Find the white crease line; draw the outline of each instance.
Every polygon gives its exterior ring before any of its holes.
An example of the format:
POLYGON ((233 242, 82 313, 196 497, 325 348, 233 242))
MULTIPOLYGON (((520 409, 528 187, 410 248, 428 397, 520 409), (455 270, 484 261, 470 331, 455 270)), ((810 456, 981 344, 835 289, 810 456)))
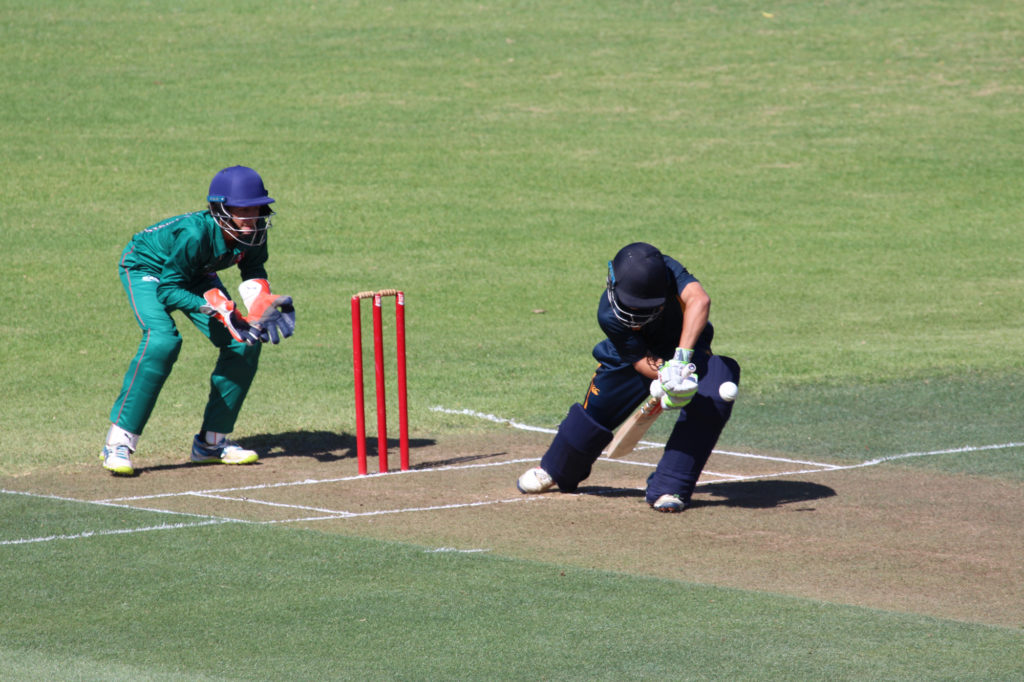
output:
POLYGON ((202 493, 189 493, 189 495, 202 498, 246 503, 308 511, 319 512, 326 514, 331 515, 331 518, 342 518, 352 516, 350 512, 300 505, 280 503, 257 499, 234 497, 202 493))
POLYGON ((197 527, 234 522, 235 521, 214 519, 192 523, 164 524, 155 526, 97 531, 89 531, 72 535, 55 535, 32 538, 28 538, 13 540, 0 540, 0 546, 15 545, 44 542, 59 540, 69 540, 82 539, 99 536, 131 534, 159 530, 167 530, 197 527))
POLYGON ((820 467, 826 469, 836 468, 841 465, 829 464, 825 463, 772 456, 736 452, 735 451, 717 450, 712 451, 717 454, 743 458, 759 459, 769 461, 774 461, 820 467))
POLYGON ((291 482, 282 482, 195 491, 178 492, 115 498, 111 498, 97 502, 114 506, 122 506, 113 503, 192 495, 199 495, 236 492, 254 490, 263 490, 286 487, 354 481, 363 481, 381 477, 415 474, 422 474, 455 470, 504 466, 509 464, 535 462, 538 458, 523 458, 518 459, 484 463, 461 465, 450 465, 390 472, 322 479, 308 479, 291 482))
MULTIPOLYGON (((25 544, 61 540, 83 539, 95 536, 129 534, 158 530, 179 529, 227 523, 246 523, 256 525, 265 525, 356 518, 414 512, 419 512, 477 507, 498 504, 536 501, 538 497, 522 497, 499 500, 410 508, 355 513, 324 510, 329 515, 294 519, 284 519, 259 522, 212 518, 208 520, 194 523, 164 524, 156 526, 100 531, 91 531, 73 535, 55 535, 40 537, 0 541, 0 546, 25 544)), ((251 502, 275 506, 302 508, 295 505, 286 505, 256 500, 243 500, 238 498, 218 497, 225 500, 251 502)), ((34 497, 54 498, 48 495, 38 495, 5 490, 0 492, 6 492, 34 497)), ((75 500, 71 498, 59 498, 65 501, 92 503, 86 500, 75 500)), ((317 508, 304 507, 317 512, 317 508)), ((214 497, 207 495, 200 495, 204 497, 214 497)))
POLYGON ((745 477, 741 475, 722 473, 705 470, 701 472, 701 476, 708 475, 716 476, 723 479, 734 480, 739 480, 745 477))
POLYGON ((307 522, 329 520, 333 520, 347 518, 347 516, 329 515, 324 516, 315 516, 299 518, 259 521, 249 522, 258 525, 269 525, 287 523, 307 522))
POLYGON ((528 497, 525 496, 501 500, 485 501, 470 503, 456 503, 445 505, 364 512, 351 512, 326 510, 267 502, 255 500, 225 497, 220 497, 216 499, 250 502, 275 506, 324 511, 326 515, 289 519, 280 519, 264 521, 252 521, 246 522, 258 525, 264 525, 346 519, 403 513, 455 509, 518 502, 529 502, 542 499, 538 497, 528 497))
MULTIPOLYGON (((48 494, 0 489, 0 494, 20 495, 29 497, 87 504, 161 514, 175 515, 214 520, 220 522, 248 523, 246 520, 211 515, 135 506, 117 503, 117 499, 111 500, 91 500, 72 498, 48 494)), ((132 498, 123 498, 127 501, 132 498)), ((137 499, 147 499, 141 497, 137 499)))
POLYGON ((261 490, 285 487, 331 483, 361 480, 389 474, 370 474, 363 476, 357 475, 325 479, 308 479, 297 481, 257 484, 252 485, 194 491, 164 493, 114 498, 109 498, 99 502, 106 503, 113 503, 145 500, 196 494, 212 494, 228 492, 235 492, 249 490, 261 490))
POLYGON ((840 466, 835 468, 842 469, 856 468, 875 465, 881 463, 894 460, 913 457, 983 451, 1024 447, 1024 442, 1010 442, 1012 443, 997 444, 982 446, 964 446, 959 448, 907 453, 878 458, 854 465, 840 466))
MULTIPOLYGON (((469 416, 497 423, 506 424, 518 429, 552 434, 557 433, 557 429, 538 427, 523 424, 510 419, 506 419, 493 415, 466 409, 458 410, 436 406, 430 410, 443 413, 469 416)), ((768 456, 719 450, 713 450, 713 453, 734 456, 786 462, 831 468, 835 465, 830 464, 768 456)), ((637 450, 649 449, 664 447, 665 444, 652 441, 642 440, 637 443, 637 450)))
POLYGON ((452 409, 439 406, 428 408, 432 411, 449 414, 469 416, 497 423, 506 424, 518 429, 535 432, 554 434, 557 433, 557 429, 533 426, 524 424, 490 414, 483 413, 467 409, 459 410, 452 409))
POLYGON ((415 512, 420 512, 478 507, 496 504, 537 501, 542 498, 535 496, 522 496, 516 498, 468 503, 456 503, 445 505, 422 507, 347 513, 343 516, 334 516, 312 517, 297 519, 287 519, 259 522, 252 522, 259 524, 276 524, 338 519, 347 519, 415 512))
MULTIPOLYGON (((819 467, 825 470, 843 470, 875 465, 881 463, 898 459, 921 456, 925 456, 1024 447, 1024 441, 982 446, 965 446, 958 448, 900 454, 875 459, 853 465, 837 465, 826 463, 816 462, 721 450, 713 450, 712 453, 793 463, 819 467)), ((512 420, 499 417, 466 409, 458 410, 437 406, 429 409, 436 411, 451 414, 471 416, 495 422, 502 423, 525 430, 549 433, 557 433, 557 429, 549 429, 521 424, 512 420)), ((664 447, 664 445, 646 440, 639 443, 651 447, 664 447)), ((620 459, 607 461, 626 462, 620 459)), ((632 462, 638 464, 644 463, 632 462)))
POLYGON ((520 496, 521 497, 498 500, 486 501, 467 503, 456 503, 445 505, 430 506, 426 507, 406 508, 353 513, 348 514, 345 518, 368 517, 413 512, 419 512, 443 510, 486 506, 496 504, 500 504, 522 502, 527 502, 539 499, 538 497, 520 496))

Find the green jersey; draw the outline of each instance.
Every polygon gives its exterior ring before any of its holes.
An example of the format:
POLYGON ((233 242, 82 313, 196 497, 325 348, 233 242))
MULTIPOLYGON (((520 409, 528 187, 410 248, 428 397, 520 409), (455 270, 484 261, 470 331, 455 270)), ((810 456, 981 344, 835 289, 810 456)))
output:
POLYGON ((265 263, 268 257, 267 245, 249 246, 240 245, 230 248, 226 245, 221 229, 208 210, 179 215, 157 223, 136 234, 123 251, 119 265, 126 270, 145 272, 158 280, 157 299, 169 308, 196 313, 205 302, 200 293, 217 285, 211 282, 216 272, 237 264, 243 280, 267 278, 265 263))

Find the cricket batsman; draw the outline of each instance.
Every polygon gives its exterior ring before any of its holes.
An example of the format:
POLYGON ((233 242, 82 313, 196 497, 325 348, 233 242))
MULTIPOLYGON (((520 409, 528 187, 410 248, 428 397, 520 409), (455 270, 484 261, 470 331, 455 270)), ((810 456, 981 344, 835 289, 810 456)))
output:
POLYGON ((733 394, 719 388, 730 381, 733 391, 739 382, 740 367, 734 359, 712 354, 713 327, 709 321, 710 298, 698 280, 681 264, 649 244, 638 242, 623 247, 608 264, 607 286, 598 306, 597 321, 606 337, 594 347, 593 354, 599 364, 582 403, 573 404, 538 466, 521 474, 516 485, 522 493, 542 493, 557 485, 562 492, 572 492, 590 475, 593 464, 613 438, 612 429, 622 423, 650 394, 660 399, 661 407, 678 415, 657 467, 647 480, 646 501, 659 512, 682 512, 688 505, 701 472, 731 414, 733 394))
POLYGON ((272 294, 265 267, 268 256, 267 237, 273 213, 270 198, 259 174, 249 167, 235 166, 218 171, 209 186, 207 210, 179 215, 154 224, 134 236, 123 251, 118 265, 120 278, 142 337, 110 414, 111 423, 101 455, 103 467, 116 475, 132 476, 135 472, 131 457, 183 343, 171 313, 179 310, 218 350, 218 358, 210 379, 210 390, 200 429, 192 442, 191 461, 197 463, 252 464, 258 460, 258 453, 243 448, 228 438, 256 372, 262 343, 275 343, 294 334, 295 313, 291 297, 272 294), (239 291, 248 315, 243 316, 229 296, 217 273, 235 264, 243 279, 239 291))

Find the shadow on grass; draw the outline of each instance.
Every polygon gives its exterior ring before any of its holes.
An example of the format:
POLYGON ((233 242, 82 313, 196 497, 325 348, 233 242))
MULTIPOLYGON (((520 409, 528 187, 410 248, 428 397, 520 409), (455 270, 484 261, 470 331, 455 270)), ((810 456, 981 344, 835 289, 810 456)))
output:
MULTIPOLYGON (((837 495, 833 488, 819 484, 802 481, 765 480, 719 483, 698 486, 688 508, 720 506, 759 509, 770 508, 831 497, 837 495), (708 496, 721 499, 707 499, 708 496)), ((629 489, 591 486, 579 488, 578 493, 611 497, 631 497, 642 498, 646 495, 644 489, 629 489)), ((808 507, 800 511, 811 511, 814 507, 808 507)))
MULTIPOLYGON (((236 442, 244 448, 258 451, 261 461, 281 457, 298 457, 311 458, 324 463, 357 458, 356 438, 352 434, 323 431, 293 431, 276 434, 260 434, 238 438, 236 442)), ((181 463, 136 468, 136 475, 184 468, 208 466, 188 461, 181 463)), ((427 447, 436 444, 433 439, 411 438, 409 442, 410 452, 416 448, 427 447)), ((377 457, 377 440, 375 436, 367 436, 367 454, 369 460, 377 457)), ((388 439, 389 457, 397 462, 399 443, 399 438, 388 439)), ((368 463, 369 468, 376 467, 375 463, 368 463)))

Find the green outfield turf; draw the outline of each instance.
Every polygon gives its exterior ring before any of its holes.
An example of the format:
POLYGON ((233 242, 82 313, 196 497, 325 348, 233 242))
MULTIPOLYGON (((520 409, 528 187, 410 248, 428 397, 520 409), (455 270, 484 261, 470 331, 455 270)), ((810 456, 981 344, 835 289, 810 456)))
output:
MULTIPOLYGON (((312 532, 232 524, 181 530, 138 532, 128 539, 99 533, 85 542, 69 540, 0 547, 8 558, 0 566, 4 585, 18 586, 5 595, 0 668, 20 679, 518 679, 842 679, 1010 679, 1021 673, 1019 631, 818 603, 812 601, 476 555, 429 551, 421 547, 350 539, 312 532)), ((6 511, 51 514, 57 503, 21 497, 2 500, 6 511)), ((77 513, 97 528, 126 521, 124 512, 79 506, 77 513)), ((136 511, 132 520, 143 527, 189 520, 136 511)), ((4 535, 18 531, 5 516, 4 535)))
MULTIPOLYGON (((1018 443, 1002 450, 901 460, 896 466, 1021 482, 1024 469, 1024 233, 1019 188, 1024 169, 1022 15, 1013 1, 719 2, 221 2, 0 0, 0 245, 5 312, 0 318, 0 379, 4 392, 0 476, 97 466, 110 409, 139 336, 116 274, 117 257, 132 233, 170 215, 201 208, 211 176, 222 167, 241 163, 258 169, 277 203, 268 267, 274 290, 294 296, 299 321, 295 337, 266 350, 235 436, 272 440, 279 434, 353 433, 349 295, 392 286, 407 292, 411 425, 416 439, 486 431, 494 426, 428 408, 471 409, 543 427, 555 427, 589 381, 607 260, 626 242, 648 240, 683 262, 710 291, 717 352, 735 357, 743 367, 742 393, 719 446, 852 463, 901 453, 1018 443)), ((0 629, 0 677, 45 679, 78 670, 81 678, 644 679, 1021 679, 1021 632, 673 583, 485 557, 424 556, 422 549, 289 530, 220 526, 0 547, 4 603, 0 629), (349 573, 383 570, 376 584, 354 581, 349 573)), ((139 461, 180 458, 199 424, 215 352, 182 318, 185 345, 140 444, 139 461)), ((148 525, 117 510, 82 511, 75 503, 0 495, 1 541, 148 525)))

